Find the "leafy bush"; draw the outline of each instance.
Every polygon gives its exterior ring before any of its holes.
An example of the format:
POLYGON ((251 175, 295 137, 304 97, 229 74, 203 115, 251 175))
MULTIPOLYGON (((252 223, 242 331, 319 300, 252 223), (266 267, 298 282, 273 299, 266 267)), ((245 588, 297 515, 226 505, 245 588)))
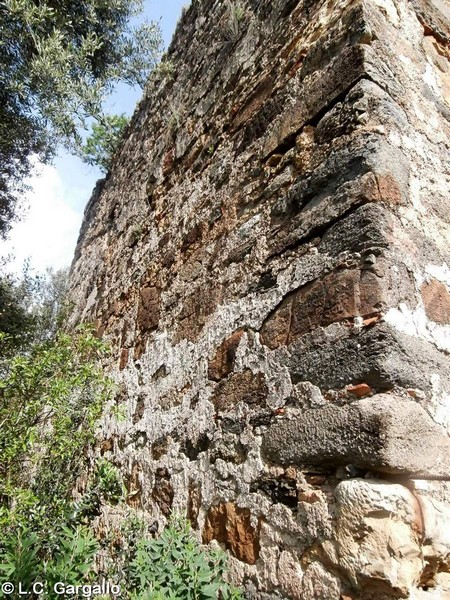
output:
POLYGON ((136 555, 129 568, 129 576, 132 593, 131 597, 136 600, 209 600, 221 598, 225 600, 237 600, 242 597, 239 592, 224 582, 223 577, 226 570, 226 555, 221 552, 208 551, 203 549, 193 534, 188 521, 180 518, 173 518, 159 537, 154 539, 144 538, 139 541, 136 550, 136 555))
POLYGON ((70 582, 70 585, 82 585, 92 577, 92 566, 95 555, 98 549, 98 544, 92 535, 86 528, 80 527, 73 528, 63 527, 58 536, 58 544, 51 549, 46 548, 42 537, 27 527, 18 529, 4 538, 0 550, 0 578, 13 584, 16 593, 14 597, 18 597, 17 591, 20 584, 23 591, 30 591, 35 582, 45 582, 46 590, 46 596, 51 599, 60 597, 54 591, 54 585, 58 582, 70 582))
POLYGON ((73 503, 73 521, 78 522, 88 523, 95 517, 101 514, 101 505, 108 503, 116 506, 125 496, 125 487, 118 471, 111 463, 104 459, 101 459, 96 462, 94 473, 91 480, 88 484, 85 492, 79 501, 73 503))
POLYGON ((73 529, 67 527, 63 527, 59 537, 59 542, 57 547, 51 555, 49 560, 44 563, 44 568, 43 581, 46 581, 49 590, 52 590, 55 583, 60 582, 64 582, 73 585, 78 585, 93 579, 92 567, 95 555, 98 550, 99 546, 97 542, 90 531, 86 528, 79 526, 73 529))
POLYGON ((38 554, 40 545, 36 533, 31 531, 18 529, 15 533, 11 533, 2 540, 2 544, 3 548, 0 552, 0 571, 3 580, 8 581, 14 584, 16 589, 20 582, 24 589, 30 589, 35 579, 40 573, 41 562, 38 554))
MULTIPOLYGON (((94 441, 95 426, 111 390, 110 382, 105 378, 97 362, 106 349, 104 344, 95 337, 89 328, 83 327, 71 335, 60 332, 52 339, 33 345, 12 357, 4 357, 0 365, 0 421, 2 434, 0 440, 0 574, 2 579, 27 588, 37 581, 46 581, 51 599, 53 584, 60 580, 75 585, 81 584, 93 576, 92 565, 98 544, 88 529, 79 524, 72 496, 72 490, 84 464, 84 449, 94 441)), ((97 480, 102 493, 117 496, 117 479, 111 465, 99 464, 97 480)))
MULTIPOLYGON (((226 555, 221 552, 208 551, 201 546, 193 534, 187 521, 179 517, 173 519, 156 540, 145 535, 143 523, 134 521, 130 530, 130 539, 124 544, 128 547, 123 578, 119 579, 116 573, 108 573, 106 580, 115 584, 121 582, 121 596, 133 600, 243 600, 240 592, 222 580, 226 570, 226 555)), ((53 590, 56 582, 64 582, 76 586, 98 581, 100 574, 94 572, 93 565, 100 546, 86 526, 62 527, 54 544, 49 548, 43 536, 25 526, 9 534, 2 541, 0 547, 0 582, 10 581, 18 591, 19 582, 24 590, 31 590, 34 582, 45 582, 46 596, 52 600, 61 597, 53 590)))
POLYGON ((96 361, 105 351, 105 345, 96 338, 89 329, 81 328, 73 335, 59 333, 53 340, 31 347, 29 351, 4 360, 0 366, 0 422, 2 430, 0 441, 0 527, 13 527, 22 523, 34 523, 39 526, 54 525, 55 519, 64 518, 70 507, 72 489, 83 464, 83 449, 94 440, 95 425, 102 412, 103 405, 111 390, 111 384, 103 375, 96 361))

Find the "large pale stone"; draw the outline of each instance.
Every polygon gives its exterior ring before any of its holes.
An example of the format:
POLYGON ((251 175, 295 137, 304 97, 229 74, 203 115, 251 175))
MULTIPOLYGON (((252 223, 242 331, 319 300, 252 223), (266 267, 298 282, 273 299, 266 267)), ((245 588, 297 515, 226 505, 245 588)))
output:
POLYGON ((433 345, 423 339, 402 333, 393 325, 382 321, 375 326, 363 328, 360 333, 349 328, 331 331, 318 328, 314 332, 305 335, 292 343, 289 348, 290 355, 287 361, 293 382, 308 381, 325 390, 342 387, 354 383, 364 382, 381 391, 397 386, 417 388, 428 391, 432 388, 430 374, 436 373, 446 379, 448 371, 448 358, 433 345))
POLYGON ((302 600, 302 584, 303 574, 299 563, 295 556, 288 552, 284 551, 280 555, 278 565, 278 571, 277 575, 281 588, 286 595, 293 600, 302 600))
POLYGON ((415 493, 419 502, 423 521, 423 552, 429 566, 429 576, 430 580, 434 576, 436 571, 441 570, 444 565, 447 572, 450 571, 450 509, 448 505, 430 496, 425 496, 419 493, 415 493))
POLYGON ((355 589, 365 588, 378 590, 382 593, 389 590, 395 590, 397 596, 408 597, 409 592, 419 581, 424 566, 420 544, 421 515, 417 500, 405 486, 380 481, 355 479, 342 482, 335 489, 336 505, 336 528, 334 541, 324 543, 324 549, 333 563, 345 572, 355 589))

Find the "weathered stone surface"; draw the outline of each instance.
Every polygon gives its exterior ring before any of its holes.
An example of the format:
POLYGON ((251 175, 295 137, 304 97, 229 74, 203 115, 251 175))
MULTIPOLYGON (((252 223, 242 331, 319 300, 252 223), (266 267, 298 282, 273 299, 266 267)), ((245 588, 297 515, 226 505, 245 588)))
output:
POLYGON ((320 563, 313 563, 307 568, 303 578, 303 583, 302 600, 342 600, 341 591, 341 584, 338 578, 330 572, 320 563))
POLYGON ((440 41, 448 43, 450 42, 450 9, 444 0, 411 0, 417 12, 420 20, 424 27, 426 35, 436 35, 440 41))
POLYGON ((323 545, 331 561, 346 573, 354 588, 359 589, 364 588, 382 594, 391 591, 399 597, 409 598, 409 592, 419 583, 424 564, 420 546, 421 515, 417 500, 408 489, 400 485, 370 480, 356 479, 340 483, 335 490, 336 501, 336 539, 323 545))
POLYGON ((448 525, 450 521, 450 509, 448 504, 432 497, 426 496, 418 490, 414 493, 419 503, 422 520, 423 544, 422 550, 426 564, 426 566, 421 578, 425 584, 430 584, 436 577, 440 573, 448 573, 450 562, 450 531, 448 525))
POLYGON ((126 481, 127 493, 127 497, 126 501, 129 506, 136 508, 142 508, 142 484, 140 480, 139 469, 138 463, 134 463, 132 467, 131 472, 128 477, 126 481))
POLYGON ((224 411, 235 406, 241 402, 253 406, 259 406, 263 405, 268 392, 263 373, 254 373, 248 369, 240 373, 235 373, 226 380, 220 383, 211 396, 211 400, 218 411, 224 411))
POLYGON ((160 307, 160 291, 155 287, 143 287, 140 292, 140 299, 137 318, 137 323, 140 333, 145 333, 156 329, 159 321, 160 307))
POLYGON ((354 402, 342 407, 331 405, 305 412, 297 417, 291 417, 273 424, 263 438, 263 454, 273 462, 286 465, 293 464, 300 466, 331 466, 351 464, 377 472, 404 474, 425 479, 450 479, 450 440, 444 429, 436 425, 422 407, 413 401, 386 394, 354 402))
POLYGON ((195 341, 201 333, 208 318, 214 311, 219 303, 222 296, 222 290, 214 286, 208 286, 202 285, 189 293, 184 299, 177 319, 178 325, 174 340, 176 342, 185 339, 191 341, 195 341))
POLYGON ((199 511, 201 507, 201 489, 198 484, 191 480, 189 484, 189 493, 187 507, 186 517, 190 522, 193 528, 198 529, 198 521, 199 511))
POLYGON ((421 291, 426 313, 431 320, 441 324, 450 324, 450 292, 446 285, 434 279, 433 279, 422 286, 422 291, 421 291))
POLYGON ((171 512, 172 504, 174 495, 174 491, 170 474, 166 468, 157 468, 155 476, 155 482, 152 494, 152 498, 157 504, 163 515, 167 517, 171 512))
POLYGON ((217 506, 214 506, 209 509, 203 531, 203 542, 208 543, 214 539, 226 546, 238 560, 250 564, 254 564, 258 558, 259 552, 259 527, 255 528, 251 525, 250 516, 250 511, 245 508, 241 508, 232 503, 224 503, 217 506))
POLYGON ((243 334, 242 330, 235 332, 220 345, 215 355, 208 364, 208 377, 213 380, 218 381, 233 372, 236 353, 241 338, 243 334))
POLYGON ((319 163, 309 177, 301 177, 291 188, 288 193, 274 204, 271 214, 271 229, 269 239, 269 250, 271 255, 277 255, 288 249, 292 245, 307 241, 313 233, 341 218, 345 213, 362 205, 373 202, 398 203, 408 196, 409 167, 403 154, 376 135, 356 137, 356 138, 319 163), (380 187, 380 176, 384 182, 386 177, 390 177, 388 186, 384 185, 380 187), (396 164, 395 176, 388 170, 396 164))
POLYGON ((236 436, 230 433, 225 433, 217 442, 212 444, 211 448, 210 457, 211 462, 213 463, 219 459, 235 464, 241 464, 245 461, 247 454, 247 448, 236 436))
MULTIPOLYGON (((427 477, 447 476, 450 389, 447 295, 450 285, 450 220, 447 201, 450 176, 450 75, 447 0, 246 0, 244 15, 237 24, 233 1, 194 0, 184 13, 167 57, 175 69, 170 78, 154 73, 106 180, 98 186, 87 208, 71 273, 72 323, 91 320, 113 349, 107 367, 122 389, 123 421, 105 414, 95 454, 107 453, 130 483, 129 507, 115 506, 116 521, 134 511, 163 527, 171 511, 185 512, 207 541, 217 537, 230 551, 231 578, 245 589, 249 600, 393 600, 400 596, 433 600, 448 591, 449 567, 445 521, 450 500, 450 482, 411 481, 411 473, 427 477), (350 483, 370 470, 385 478, 376 484, 350 483), (303 460, 307 466, 289 468, 262 455, 270 447, 275 461, 303 460), (412 523, 412 515, 423 496, 424 520, 412 523)), ((103 507, 98 528, 109 529, 108 507, 103 507)))
POLYGON ((422 340, 399 332, 390 325, 381 322, 373 327, 369 327, 354 331, 350 329, 311 334, 291 344, 288 363, 293 382, 308 381, 323 389, 340 388, 350 384, 366 383, 375 389, 382 390, 390 389, 396 385, 429 390, 433 384, 429 375, 433 373, 445 375, 448 368, 448 358, 431 344, 422 340))
POLYGON ((297 557, 286 551, 282 551, 279 558, 278 565, 278 576, 281 589, 283 593, 293 600, 302 600, 303 578, 303 573, 297 557))
MULTIPOLYGON (((332 323, 353 319, 357 317, 367 318, 380 313, 392 302, 389 278, 383 278, 374 270, 343 269, 333 272, 305 286, 299 290, 287 296, 276 310, 265 322, 261 330, 261 341, 272 349, 288 344, 305 334, 319 327, 324 327, 332 323)), ((400 291, 397 287, 395 291, 396 296, 400 291)))
POLYGON ((322 237, 318 248, 321 253, 326 254, 339 255, 345 252, 356 252, 367 255, 372 254, 378 255, 384 250, 388 249, 392 243, 396 221, 395 216, 385 206, 378 204, 367 204, 360 207, 329 228, 322 237))
POLYGON ((128 362, 129 356, 129 349, 127 348, 122 348, 120 356, 119 365, 119 369, 122 370, 126 367, 128 362))

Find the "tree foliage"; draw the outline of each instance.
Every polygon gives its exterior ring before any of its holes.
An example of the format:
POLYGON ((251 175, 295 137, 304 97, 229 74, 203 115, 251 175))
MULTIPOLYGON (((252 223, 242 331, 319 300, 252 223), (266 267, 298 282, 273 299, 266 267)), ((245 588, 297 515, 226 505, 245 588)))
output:
POLYGON ((99 123, 94 123, 92 127, 92 133, 87 139, 81 150, 83 160, 90 165, 96 165, 106 171, 110 165, 112 157, 123 134, 123 132, 128 122, 128 118, 123 114, 119 115, 105 115, 99 123))
POLYGON ((146 22, 136 29, 129 22, 144 8, 141 0, 0 0, 0 233, 4 234, 14 213, 14 200, 32 166, 31 157, 36 154, 40 160, 48 161, 60 143, 73 152, 82 153, 83 140, 82 129, 89 129, 92 119, 102 121, 102 101, 118 82, 144 87, 150 72, 158 62, 163 44, 158 24, 146 22))
POLYGON ((67 307, 65 301, 65 295, 67 283, 68 269, 63 269, 56 271, 49 269, 44 273, 34 275, 26 265, 21 277, 8 273, 0 273, 0 334, 4 334, 0 346, 0 357, 9 355, 17 351, 28 347, 33 343, 45 341, 55 336, 56 332, 64 317, 67 307))
POLYGON ((32 315, 28 310, 26 300, 29 294, 29 289, 27 283, 23 280, 19 282, 9 275, 0 277, 0 336, 2 333, 0 353, 3 357, 11 352, 28 344, 32 340, 34 329, 34 319, 32 315))

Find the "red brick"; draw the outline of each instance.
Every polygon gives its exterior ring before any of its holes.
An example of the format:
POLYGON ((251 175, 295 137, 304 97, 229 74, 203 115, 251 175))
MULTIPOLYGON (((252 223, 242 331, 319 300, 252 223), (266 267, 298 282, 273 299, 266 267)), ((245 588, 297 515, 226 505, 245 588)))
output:
POLYGON ((358 384, 347 387, 347 392, 359 398, 361 398, 371 394, 373 390, 370 386, 365 383, 362 383, 358 384))

